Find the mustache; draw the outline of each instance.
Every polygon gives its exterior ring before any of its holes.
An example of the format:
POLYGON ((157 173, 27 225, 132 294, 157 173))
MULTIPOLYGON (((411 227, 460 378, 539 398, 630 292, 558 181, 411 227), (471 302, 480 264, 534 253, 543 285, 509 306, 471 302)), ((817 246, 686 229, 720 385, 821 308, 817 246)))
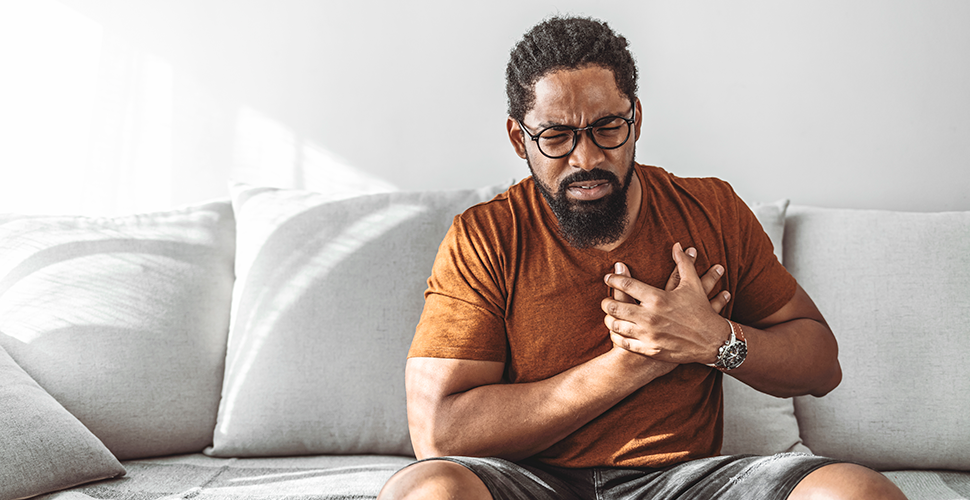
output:
POLYGON ((576 182, 593 181, 603 180, 619 187, 620 182, 617 176, 612 172, 597 168, 588 171, 584 170, 580 170, 570 175, 561 181, 559 187, 559 193, 565 193, 569 185, 576 182))

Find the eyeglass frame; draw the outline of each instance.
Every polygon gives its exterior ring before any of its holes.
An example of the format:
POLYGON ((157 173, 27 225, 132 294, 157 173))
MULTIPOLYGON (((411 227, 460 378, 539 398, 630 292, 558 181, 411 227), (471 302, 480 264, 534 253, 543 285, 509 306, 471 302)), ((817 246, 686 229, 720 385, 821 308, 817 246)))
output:
POLYGON ((636 104, 631 102, 633 114, 631 118, 627 118, 616 115, 608 115, 596 120, 594 123, 585 127, 570 127, 563 125, 554 125, 544 128, 534 135, 526 127, 521 120, 516 119, 521 129, 532 141, 536 142, 537 148, 543 155, 550 159, 560 159, 569 156, 575 149, 579 141, 579 134, 584 131, 586 132, 592 142, 601 149, 606 150, 612 150, 623 146, 628 142, 633 130, 636 116, 636 104), (597 123, 607 118, 617 118, 625 121, 628 126, 628 132, 627 136, 620 144, 610 147, 603 147, 595 140, 592 130, 597 123), (561 128, 564 133, 567 129, 573 132, 572 146, 565 154, 557 156, 552 156, 546 153, 539 144, 539 137, 546 131, 557 127, 561 128))

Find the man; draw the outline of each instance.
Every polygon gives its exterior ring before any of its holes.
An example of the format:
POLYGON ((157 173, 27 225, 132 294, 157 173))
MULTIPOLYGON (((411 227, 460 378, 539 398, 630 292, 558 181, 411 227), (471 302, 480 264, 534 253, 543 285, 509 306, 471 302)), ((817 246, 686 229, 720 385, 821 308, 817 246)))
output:
POLYGON ((508 135, 517 154, 526 160, 533 175, 490 202, 473 207, 457 218, 438 251, 424 309, 409 355, 406 377, 410 433, 419 462, 395 474, 381 493, 381 498, 905 498, 885 477, 864 467, 801 454, 760 457, 718 456, 722 434, 721 378, 727 373, 764 392, 780 396, 825 395, 841 380, 835 339, 815 305, 773 256, 771 245, 756 219, 726 183, 715 179, 685 179, 634 162, 635 143, 640 133, 642 110, 636 95, 636 69, 625 40, 604 24, 590 19, 554 18, 535 26, 512 51, 507 73, 509 101, 508 135))

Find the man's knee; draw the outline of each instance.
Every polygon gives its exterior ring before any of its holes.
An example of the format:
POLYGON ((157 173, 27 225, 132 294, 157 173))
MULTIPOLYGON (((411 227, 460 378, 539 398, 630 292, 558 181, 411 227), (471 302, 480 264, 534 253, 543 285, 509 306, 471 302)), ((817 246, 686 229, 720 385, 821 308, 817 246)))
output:
POLYGON ((477 475, 463 466, 456 463, 442 460, 433 460, 413 464, 397 472, 385 485, 378 496, 378 500, 449 499, 453 498, 491 500, 492 498, 487 488, 477 475))
POLYGON ((881 474, 865 467, 853 464, 833 464, 821 468, 813 472, 800 482, 789 497, 789 500, 819 500, 823 499, 844 500, 864 499, 881 500, 906 500, 905 495, 887 478, 881 474))

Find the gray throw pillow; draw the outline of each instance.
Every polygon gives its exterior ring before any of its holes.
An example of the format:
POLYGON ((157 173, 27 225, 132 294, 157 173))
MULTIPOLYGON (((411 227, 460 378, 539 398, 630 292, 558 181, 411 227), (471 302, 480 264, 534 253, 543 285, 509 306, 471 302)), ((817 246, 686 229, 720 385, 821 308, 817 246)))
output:
POLYGON ((125 474, 125 469, 98 439, 45 391, 0 347, 0 470, 0 499, 22 499, 82 484, 125 474))

